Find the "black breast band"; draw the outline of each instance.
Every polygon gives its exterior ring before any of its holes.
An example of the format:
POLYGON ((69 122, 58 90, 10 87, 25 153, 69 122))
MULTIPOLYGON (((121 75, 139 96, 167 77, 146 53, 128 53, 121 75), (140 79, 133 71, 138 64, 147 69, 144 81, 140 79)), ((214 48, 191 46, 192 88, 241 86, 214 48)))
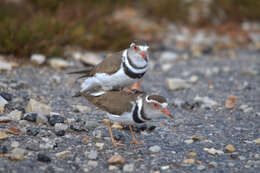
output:
POLYGON ((140 73, 135 73, 133 72, 129 69, 128 68, 125 63, 124 61, 123 63, 123 67, 125 74, 131 78, 135 79, 138 78, 140 79, 145 73, 146 72, 140 73))

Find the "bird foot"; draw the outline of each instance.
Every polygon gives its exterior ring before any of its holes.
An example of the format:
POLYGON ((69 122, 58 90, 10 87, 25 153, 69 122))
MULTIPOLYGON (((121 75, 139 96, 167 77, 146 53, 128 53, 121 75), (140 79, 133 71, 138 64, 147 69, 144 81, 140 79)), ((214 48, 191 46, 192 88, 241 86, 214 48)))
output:
POLYGON ((141 144, 145 144, 145 142, 140 142, 136 140, 131 141, 131 144, 137 144, 137 145, 141 144))
POLYGON ((122 90, 122 91, 128 94, 132 94, 136 92, 133 90, 131 90, 127 88, 125 89, 122 90))
POLYGON ((132 84, 133 85, 128 86, 128 88, 136 93, 137 92, 143 92, 140 86, 140 81, 137 82, 132 84))
POLYGON ((115 142, 112 141, 113 146, 116 147, 120 146, 124 146, 126 145, 120 142, 117 142, 113 141, 115 142))

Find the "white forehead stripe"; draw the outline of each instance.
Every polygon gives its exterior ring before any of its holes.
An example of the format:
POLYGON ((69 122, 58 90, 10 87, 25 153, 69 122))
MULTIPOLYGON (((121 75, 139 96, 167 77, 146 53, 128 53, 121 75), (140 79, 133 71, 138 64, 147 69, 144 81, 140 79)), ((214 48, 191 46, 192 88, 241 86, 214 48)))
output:
POLYGON ((150 46, 141 46, 140 44, 139 49, 142 51, 148 51, 149 47, 150 46))
POLYGON ((168 104, 169 103, 162 103, 158 102, 155 100, 150 100, 148 99, 149 95, 147 96, 146 97, 146 102, 152 103, 150 102, 152 102, 156 103, 160 105, 164 108, 167 108, 168 104))

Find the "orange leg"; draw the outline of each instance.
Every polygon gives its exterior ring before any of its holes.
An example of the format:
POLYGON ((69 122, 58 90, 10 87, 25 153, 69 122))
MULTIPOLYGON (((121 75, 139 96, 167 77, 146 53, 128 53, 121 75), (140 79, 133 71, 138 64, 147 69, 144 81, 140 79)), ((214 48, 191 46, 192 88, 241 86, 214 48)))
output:
POLYGON ((104 123, 108 128, 110 135, 112 143, 115 147, 119 146, 123 146, 125 145, 119 142, 116 142, 113 136, 112 131, 111 125, 109 120, 104 120, 104 123))
POLYGON ((136 81, 138 82, 131 84, 133 85, 131 85, 127 87, 131 90, 135 90, 141 92, 142 92, 141 88, 140 87, 140 80, 136 81))
POLYGON ((132 138, 132 142, 130 143, 135 144, 146 144, 144 142, 140 142, 136 140, 134 133, 130 124, 129 127, 131 134, 132 138))

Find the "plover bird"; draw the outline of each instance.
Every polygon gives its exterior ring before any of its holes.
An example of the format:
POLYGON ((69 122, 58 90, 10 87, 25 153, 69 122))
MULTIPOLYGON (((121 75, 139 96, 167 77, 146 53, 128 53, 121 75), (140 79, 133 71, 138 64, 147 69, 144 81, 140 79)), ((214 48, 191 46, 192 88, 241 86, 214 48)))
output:
POLYGON ((99 91, 120 90, 132 84, 136 84, 131 88, 133 89, 140 90, 140 83, 139 79, 144 75, 148 68, 149 55, 148 52, 149 46, 143 41, 136 41, 131 43, 129 48, 117 53, 115 53, 106 58, 100 63, 96 66, 85 70, 72 72, 68 74, 83 74, 78 78, 86 78, 81 85, 81 93, 85 92, 88 93, 99 91))
MULTIPOLYGON (((141 124, 146 122, 152 119, 157 118, 161 116, 167 116, 173 119, 173 117, 169 112, 167 108, 168 104, 166 99, 164 97, 157 95, 148 95, 144 93, 128 93, 121 91, 104 91, 90 94, 82 93, 82 96, 95 106, 106 112, 108 117, 111 121, 121 123, 128 125, 131 133, 132 139, 132 143, 137 144, 142 144, 142 142, 137 141, 135 137, 132 129, 132 125, 137 124, 141 124)), ((112 142, 114 146, 123 145, 123 144, 116 142, 113 136, 110 121, 104 121, 107 126, 111 137, 112 142)))

